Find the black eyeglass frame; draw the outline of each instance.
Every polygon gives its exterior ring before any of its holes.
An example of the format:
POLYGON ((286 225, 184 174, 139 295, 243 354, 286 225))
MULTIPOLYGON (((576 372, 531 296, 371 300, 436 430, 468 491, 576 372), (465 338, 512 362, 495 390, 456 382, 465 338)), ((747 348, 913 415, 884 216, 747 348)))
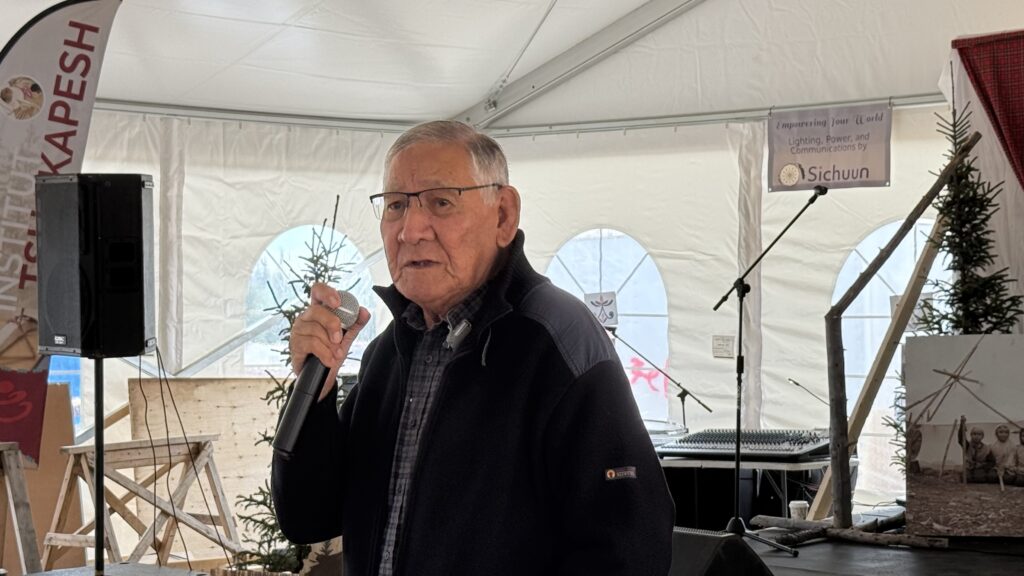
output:
POLYGON ((383 220, 384 215, 381 208, 379 215, 376 201, 381 199, 381 205, 383 208, 383 200, 385 196, 393 194, 399 194, 405 196, 407 199, 416 198, 422 208, 422 203, 419 199, 422 194, 442 190, 453 190, 457 192, 460 197, 466 191, 496 187, 501 187, 506 185, 499 183, 491 183, 487 184, 465 187, 458 187, 448 186, 431 188, 414 192, 383 192, 369 196, 369 200, 374 208, 374 212, 379 220, 383 220))

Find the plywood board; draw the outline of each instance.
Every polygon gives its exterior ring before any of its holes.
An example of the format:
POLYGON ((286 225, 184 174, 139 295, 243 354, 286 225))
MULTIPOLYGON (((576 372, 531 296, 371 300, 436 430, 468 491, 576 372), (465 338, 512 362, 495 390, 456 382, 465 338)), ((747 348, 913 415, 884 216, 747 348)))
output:
MULTIPOLYGON (((132 438, 142 440, 160 437, 207 434, 218 434, 219 438, 214 443, 214 458, 228 502, 236 519, 239 511, 236 500, 239 495, 252 495, 269 479, 272 450, 267 444, 255 445, 262 431, 271 429, 277 421, 278 411, 261 399, 275 384, 268 378, 254 379, 173 379, 165 382, 162 399, 157 379, 128 380, 132 438)), ((210 558, 223 557, 223 551, 187 530, 183 530, 190 558, 210 558)), ((186 501, 186 509, 194 514, 207 514, 205 504, 196 485, 186 501)), ((152 517, 152 504, 133 502, 144 521, 152 517)), ((202 487, 212 512, 216 514, 210 485, 203 475, 202 487)), ((137 471, 136 478, 140 479, 150 474, 153 470, 144 468, 137 471)), ((167 486, 158 486, 156 491, 166 498, 167 486)), ((184 558, 184 549, 178 544, 174 550, 184 558)), ((244 530, 241 541, 246 545, 244 530)))

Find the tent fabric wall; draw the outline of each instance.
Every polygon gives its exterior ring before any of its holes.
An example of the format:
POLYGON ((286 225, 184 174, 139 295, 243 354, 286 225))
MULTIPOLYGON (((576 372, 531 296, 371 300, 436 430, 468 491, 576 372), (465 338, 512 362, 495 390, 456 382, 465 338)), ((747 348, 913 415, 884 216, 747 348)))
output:
MULTIPOLYGON (((892 143, 892 180, 889 188, 857 188, 833 190, 817 201, 779 244, 764 264, 764 297, 763 326, 765 342, 764 379, 766 425, 770 427, 804 427, 809 422, 827 428, 829 420, 827 408, 787 382, 786 378, 793 378, 820 396, 828 398, 824 327, 824 315, 831 306, 838 272, 851 251, 875 229, 888 222, 902 221, 935 181, 934 173, 944 166, 945 141, 935 131, 935 107, 894 111, 892 143)), ((764 238, 773 238, 806 201, 808 192, 780 192, 767 195, 764 207, 764 238)), ((930 208, 924 216, 935 217, 930 208)))
MULTIPOLYGON (((744 372, 741 405, 741 427, 753 429, 763 428, 763 392, 762 373, 763 353, 762 306, 763 298, 762 265, 751 267, 769 242, 762 241, 763 185, 763 168, 765 161, 766 132, 764 122, 733 125, 731 132, 732 153, 736 156, 739 173, 738 188, 737 279, 750 267, 750 272, 744 281, 751 289, 744 299, 742 352, 744 356, 744 372)), ((738 303, 738 294, 734 291, 729 298, 738 303)), ((741 352, 737 338, 736 351, 741 352)), ((736 427, 734 420, 730 428, 736 427)))
MULTIPOLYGON (((728 286, 736 275, 737 164, 728 142, 729 129, 722 125, 701 126, 587 134, 572 134, 500 139, 509 158, 511 179, 523 196, 522 227, 527 233, 526 249, 535 267, 543 272, 559 247, 582 231, 605 226, 627 233, 647 249, 664 281, 667 292, 669 323, 669 372, 712 407, 733 406, 735 389, 731 380, 705 377, 733 364, 727 360, 711 358, 711 333, 735 333, 735 306, 731 304, 712 314, 711 287, 728 286)), ((689 403, 687 414, 696 430, 713 422, 726 426, 730 420, 727 410, 717 408, 711 416, 689 403)), ((671 418, 681 421, 681 409, 673 398, 671 418)))
MULTIPOLYGON (((733 426, 735 394, 735 360, 711 357, 713 335, 736 335, 736 298, 712 312, 716 300, 807 200, 809 191, 766 194, 762 177, 764 123, 756 123, 500 138, 509 158, 511 181, 522 193, 527 254, 537 269, 544 271, 560 246, 582 231, 602 227, 624 231, 646 248, 665 282, 669 312, 669 372, 714 409, 711 415, 689 403, 687 417, 691 430, 733 426)), ((298 225, 318 224, 329 216, 339 194, 338 225, 365 255, 379 253, 382 243, 366 196, 379 189, 383 156, 394 135, 280 125, 97 112, 86 160, 86 170, 142 172, 157 175, 160 217, 158 257, 168 250, 181 250, 181 271, 158 270, 158 285, 180 273, 180 295, 161 291, 159 318, 163 324, 175 321, 165 308, 181 304, 179 325, 160 329, 181 334, 181 364, 187 364, 243 330, 246 291, 253 264, 275 235, 298 225), (182 183, 180 234, 163 216, 177 209, 162 181, 177 173, 182 183)), ((831 303, 837 273, 851 250, 876 226, 904 218, 935 178, 928 172, 940 169, 945 142, 934 131, 933 109, 905 109, 894 113, 892 187, 833 191, 817 201, 749 278, 753 294, 761 296, 760 313, 750 298, 744 337, 748 356, 744 426, 807 428, 828 426, 827 409, 785 380, 791 376, 821 396, 827 396, 823 316, 831 303)), ((239 350, 202 371, 202 376, 235 376, 247 373, 239 350)), ((388 283, 386 265, 379 260, 369 268, 375 283, 388 283)), ((681 421, 681 408, 673 397, 669 417, 681 421)), ((374 310, 377 323, 389 321, 385 311, 374 310)))

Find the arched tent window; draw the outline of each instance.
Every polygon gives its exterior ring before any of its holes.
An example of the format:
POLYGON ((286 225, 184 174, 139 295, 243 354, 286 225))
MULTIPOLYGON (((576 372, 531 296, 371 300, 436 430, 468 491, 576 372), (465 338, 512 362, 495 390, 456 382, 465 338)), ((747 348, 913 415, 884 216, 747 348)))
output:
MULTIPOLYGON (((340 281, 334 287, 352 292, 363 306, 371 310, 375 309, 376 297, 372 290, 372 281, 363 255, 343 233, 316 225, 296 227, 280 234, 269 244, 252 269, 246 299, 246 326, 251 327, 273 314, 274 297, 289 304, 300 301, 294 290, 301 290, 301 285, 291 283, 304 268, 304 259, 310 256, 310 243, 316 241, 316 236, 322 233, 324 243, 337 245, 336 262, 343 270, 340 281)), ((280 351, 285 348, 280 332, 288 325, 282 318, 245 344, 243 362, 247 373, 264 374, 266 370, 279 375, 286 374, 285 358, 280 351)), ((375 335, 375 327, 372 321, 360 333, 350 352, 349 359, 342 368, 343 373, 356 373, 365 347, 375 335)))
MULTIPOLYGON (((583 300, 588 296, 611 292, 616 295, 618 324, 617 336, 663 370, 668 367, 668 321, 666 292, 660 273, 647 251, 631 236, 615 230, 602 228, 585 231, 566 242, 557 252, 547 269, 547 274, 556 285, 583 300)), ((615 346, 631 384, 634 397, 644 419, 654 421, 668 421, 668 395, 674 396, 670 383, 641 357, 617 340, 615 346)), ((607 326, 609 310, 602 316, 602 310, 597 298, 591 297, 591 306, 607 326)))
MULTIPOLYGON (((921 219, 843 315, 843 338, 848 414, 852 411, 888 329, 894 307, 907 286, 917 262, 928 241, 928 236, 934 224, 933 220, 921 219)), ((890 461, 896 449, 888 442, 893 438, 893 431, 883 425, 883 417, 895 415, 896 392, 901 383, 902 341, 886 373, 864 427, 858 447, 860 464, 855 499, 858 503, 871 504, 888 501, 904 492, 903 477, 890 461)), ((888 243, 902 222, 893 222, 880 227, 867 236, 848 256, 838 275, 832 299, 833 304, 843 295, 884 245, 888 243)), ((928 275, 928 280, 949 280, 949 274, 938 257, 928 275)), ((912 319, 903 337, 914 334, 915 325, 912 319)), ((926 284, 922 292, 922 299, 929 298, 930 285, 926 284)))

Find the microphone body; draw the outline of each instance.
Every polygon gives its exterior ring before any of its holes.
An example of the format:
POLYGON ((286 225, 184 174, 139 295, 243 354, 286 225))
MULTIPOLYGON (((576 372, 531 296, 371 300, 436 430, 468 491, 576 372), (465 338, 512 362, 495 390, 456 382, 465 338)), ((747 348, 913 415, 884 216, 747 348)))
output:
MULTIPOLYGON (((315 355, 311 354, 307 357, 297 378, 282 414, 273 442, 274 451, 287 458, 292 454, 304 423, 310 411, 317 400, 331 369, 323 364, 315 355)), ((327 308, 340 318, 343 330, 351 327, 357 319, 359 307, 358 300, 350 292, 340 291, 341 304, 337 309, 327 308)))

